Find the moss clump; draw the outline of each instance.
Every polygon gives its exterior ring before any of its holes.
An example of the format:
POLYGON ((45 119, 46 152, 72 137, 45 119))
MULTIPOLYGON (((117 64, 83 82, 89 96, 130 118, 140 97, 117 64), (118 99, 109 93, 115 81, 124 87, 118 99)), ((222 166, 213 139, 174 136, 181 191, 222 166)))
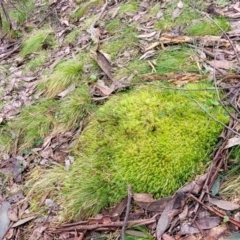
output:
MULTIPOLYGON (((73 153, 77 159, 63 181, 62 193, 59 195, 64 204, 67 216, 78 216, 80 209, 83 215, 95 214, 104 206, 118 202, 122 198, 126 196, 126 184, 131 184, 134 192, 147 192, 159 197, 170 195, 204 167, 201 163, 209 160, 208 155, 212 150, 223 127, 214 121, 186 96, 186 94, 195 99, 211 114, 220 121, 226 123, 228 118, 222 108, 211 104, 209 99, 216 99, 213 91, 193 91, 185 92, 166 90, 161 90, 155 86, 140 88, 126 94, 114 97, 98 110, 81 136, 73 153)), ((196 89, 200 85, 188 85, 196 89)), ((204 84, 203 89, 208 85, 204 84)))
POLYGON ((185 47, 170 47, 165 50, 160 52, 158 59, 156 62, 156 69, 158 74, 162 74, 170 72, 179 72, 183 70, 186 71, 193 72, 197 72, 198 68, 195 61, 193 60, 192 56, 194 55, 194 51, 185 47))
POLYGON ((82 18, 88 11, 88 9, 92 6, 97 5, 102 1, 96 0, 93 0, 89 1, 83 3, 82 1, 80 8, 79 6, 73 14, 71 14, 71 18, 75 20, 82 18))
POLYGON ((101 48, 106 52, 111 55, 112 59, 116 59, 120 51, 121 52, 126 51, 127 48, 130 48, 137 44, 137 29, 135 24, 131 24, 133 25, 125 26, 123 27, 118 30, 120 34, 119 33, 115 40, 115 38, 103 44, 101 48))
POLYGON ((217 35, 221 34, 222 30, 216 25, 219 25, 224 31, 228 31, 230 28, 229 24, 226 18, 218 18, 214 19, 215 23, 209 20, 208 19, 195 22, 188 26, 185 30, 187 35, 196 36, 214 35, 218 36, 217 35))
POLYGON ((23 57, 34 52, 36 52, 48 47, 48 46, 53 45, 54 41, 54 39, 52 33, 53 33, 52 29, 39 29, 41 30, 36 30, 32 32, 28 38, 23 42, 22 48, 20 52, 21 56, 23 56, 23 57))
POLYGON ((122 4, 119 10, 120 15, 122 13, 132 13, 137 11, 138 9, 138 3, 134 1, 132 1, 132 2, 124 4, 122 4))

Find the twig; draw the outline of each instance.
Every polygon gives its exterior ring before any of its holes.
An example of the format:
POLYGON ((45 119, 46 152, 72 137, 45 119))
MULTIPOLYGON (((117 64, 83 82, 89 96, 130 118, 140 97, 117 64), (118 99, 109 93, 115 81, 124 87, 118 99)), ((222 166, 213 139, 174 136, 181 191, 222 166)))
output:
MULTIPOLYGON (((188 195, 188 196, 203 206, 204 208, 222 218, 226 217, 225 216, 225 215, 216 209, 212 207, 210 207, 206 205, 202 202, 197 199, 196 197, 191 194, 188 195)), ((230 222, 238 227, 240 227, 240 222, 230 217, 228 217, 229 221, 230 222)))
POLYGON ((88 31, 91 35, 91 37, 92 41, 96 43, 97 45, 96 50, 98 50, 100 45, 99 36, 96 37, 95 31, 94 29, 97 23, 101 18, 108 5, 108 0, 106 0, 105 4, 104 5, 101 10, 100 14, 99 14, 91 25, 89 31, 88 31))
MULTIPOLYGON (((118 221, 120 222, 113 222, 100 224, 86 225, 73 226, 69 227, 65 227, 61 228, 61 226, 57 228, 48 228, 48 231, 55 232, 55 233, 60 232, 67 232, 75 230, 79 231, 92 230, 96 230, 96 231, 100 230, 104 228, 116 228, 123 227, 124 222, 122 221, 118 221)), ((148 225, 154 223, 156 223, 156 218, 160 215, 159 213, 148 219, 135 220, 129 221, 127 222, 127 226, 132 227, 148 225)))
POLYGON ((132 186, 128 185, 128 198, 127 203, 126 212, 122 228, 121 233, 121 239, 124 240, 125 240, 125 231, 127 224, 129 216, 130 209, 132 196, 131 187, 132 186))
POLYGON ((4 3, 3 4, 2 0, 0 1, 0 5, 2 9, 8 24, 9 24, 10 31, 12 28, 12 24, 8 13, 5 8, 4 3))

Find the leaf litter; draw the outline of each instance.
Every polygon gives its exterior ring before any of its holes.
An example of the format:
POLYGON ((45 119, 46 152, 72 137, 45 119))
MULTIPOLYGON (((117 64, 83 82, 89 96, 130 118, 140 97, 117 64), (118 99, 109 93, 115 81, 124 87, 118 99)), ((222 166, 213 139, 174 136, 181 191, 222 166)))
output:
MULTIPOLYGON (((239 135, 232 131, 238 123, 237 119, 232 119, 223 134, 223 141, 214 154, 212 162, 207 173, 178 191, 177 195, 155 201, 149 194, 134 194, 131 206, 127 198, 121 202, 110 212, 106 212, 96 217, 83 222, 70 223, 56 227, 49 227, 48 223, 44 223, 34 229, 29 239, 39 239, 44 233, 46 238, 57 232, 59 238, 66 236, 66 232, 71 236, 81 239, 90 231, 113 231, 127 225, 127 227, 146 226, 156 239, 177 239, 187 239, 181 235, 188 235, 189 239, 194 238, 193 234, 198 233, 204 235, 206 239, 219 239, 220 235, 229 234, 229 228, 218 225, 228 216, 228 221, 239 230, 240 224, 239 219, 234 220, 228 213, 239 209, 239 205, 228 201, 209 197, 208 191, 214 184, 220 171, 226 170, 225 162, 230 148, 239 144, 239 135), (128 206, 131 210, 128 217, 125 221, 125 210, 128 206), (212 204, 220 208, 222 212, 207 205, 212 204), (204 208, 208 210, 208 214, 203 215, 204 208), (192 194, 200 196, 196 199, 192 194), (212 229, 206 233, 204 229, 212 229)), ((239 97, 239 76, 228 75, 228 71, 238 71, 237 55, 239 50, 237 43, 239 39, 238 21, 231 21, 232 31, 226 32, 231 40, 217 36, 202 36, 198 37, 184 36, 174 36, 171 32, 167 34, 160 34, 152 30, 154 23, 150 21, 145 23, 144 17, 148 12, 150 5, 141 3, 138 12, 126 15, 126 22, 139 21, 144 32, 138 35, 139 41, 139 48, 144 50, 140 60, 151 59, 155 54, 159 47, 164 49, 170 45, 189 44, 198 43, 198 55, 208 55, 202 62, 198 60, 199 68, 208 68, 213 74, 213 78, 216 73, 222 77, 218 85, 226 90, 226 99, 234 108, 239 109, 234 100, 239 97), (236 52, 231 47, 233 41, 236 45, 236 52), (216 56, 221 56, 221 59, 216 59, 216 56)), ((1 89, 5 89, 0 100, 5 101, 0 113, 0 124, 5 123, 18 115, 22 107, 32 104, 36 99, 33 98, 41 71, 30 75, 22 73, 21 65, 9 70, 7 78, 0 81, 1 89)), ((114 73, 115 69, 99 48, 104 37, 101 37, 101 30, 94 27, 94 32, 79 34, 78 39, 78 47, 89 49, 91 41, 97 45, 97 49, 94 53, 95 60, 105 76, 98 78, 97 82, 91 87, 100 91, 100 96, 109 96, 119 89, 128 87, 115 79, 114 73)), ((1 200, 1 207, 0 230, 0 240, 4 235, 13 236, 17 228, 21 231, 21 226, 36 218, 35 216, 26 217, 29 213, 27 202, 22 193, 12 194, 8 201, 1 200), (19 212, 13 207, 13 203, 19 203, 19 212), (16 221, 8 230, 10 221, 16 221), (20 212, 25 213, 25 217, 21 219, 20 212)), ((72 161, 68 160, 68 146, 75 132, 68 132, 58 135, 54 135, 44 139, 43 144, 39 149, 35 149, 35 153, 43 159, 51 159, 57 162, 72 161)), ((4 165, 1 160, 1 170, 10 172, 12 176, 9 182, 10 189, 15 187, 14 183, 21 183, 24 171, 33 167, 29 165, 31 159, 27 154, 6 158, 4 165), (27 162, 23 169, 20 159, 27 162)), ((192 82, 196 82, 201 80, 202 75, 187 73, 168 73, 164 75, 147 75, 142 77, 144 81, 169 80, 170 83, 179 86, 192 82)), ((50 8, 43 18, 47 18, 50 13, 54 11, 61 15, 59 37, 67 34, 63 29, 70 26, 68 14, 75 6, 74 1, 52 1, 50 8)), ((18 41, 10 44, 5 38, 1 44, 0 60, 3 61, 3 65, 7 65, 19 50, 20 46, 18 41)), ((220 8, 215 4, 208 8, 210 14, 218 14, 236 20, 240 17, 239 12, 239 3, 233 3, 224 8, 220 8)), ((62 50, 57 49, 53 55, 53 61, 47 65, 52 69, 66 56, 72 55, 75 50, 72 46, 62 50)), ((99 16, 93 21, 92 26, 106 17, 112 5, 106 3, 102 8, 90 9, 85 18, 91 15, 91 11, 99 16)), ((172 20, 175 20, 181 16, 183 9, 187 7, 182 1, 178 1, 172 14, 172 20)), ((111 18, 117 17, 122 5, 117 2, 112 6, 111 18)), ((57 96, 64 99, 76 86, 72 85, 57 96)), ((161 9, 156 15, 156 19, 163 17, 165 12, 161 9)), ((50 198, 47 203, 49 208, 55 204, 50 198)), ((138 234, 127 230, 125 232, 133 235, 138 234)), ((37 14, 31 21, 37 20, 37 14)), ((164 1, 161 6, 169 4, 164 1)), ((94 96, 99 94, 95 92, 94 96)))

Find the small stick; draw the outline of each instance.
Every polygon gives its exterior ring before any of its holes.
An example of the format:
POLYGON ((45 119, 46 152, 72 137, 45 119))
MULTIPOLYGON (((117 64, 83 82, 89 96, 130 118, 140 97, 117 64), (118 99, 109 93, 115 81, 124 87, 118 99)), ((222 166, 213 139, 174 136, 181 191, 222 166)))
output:
POLYGON ((128 185, 128 196, 127 205, 126 212, 122 228, 121 233, 121 239, 124 240, 125 240, 125 230, 128 223, 129 214, 130 210, 131 201, 132 197, 131 187, 132 186, 128 185))

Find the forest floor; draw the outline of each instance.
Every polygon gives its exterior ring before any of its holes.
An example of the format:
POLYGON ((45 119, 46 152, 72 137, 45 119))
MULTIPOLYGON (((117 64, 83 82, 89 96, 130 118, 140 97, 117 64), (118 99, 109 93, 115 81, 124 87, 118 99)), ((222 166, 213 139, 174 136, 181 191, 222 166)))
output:
MULTIPOLYGON (((72 0, 49 1, 39 0, 16 1, 12 0, 1 3, 0 14, 0 97, 0 239, 155 239, 192 239, 240 239, 239 231, 240 227, 239 146, 239 105, 240 27, 240 3, 226 0, 208 1, 169 0, 157 1, 110 1, 94 0, 90 1, 72 0), (34 187, 46 170, 61 165, 68 169, 74 161, 71 150, 94 112, 112 97, 131 90, 136 86, 164 83, 165 88, 178 91, 190 83, 200 83, 206 80, 216 92, 217 99, 208 99, 212 105, 222 106, 230 116, 228 124, 221 123, 223 130, 219 142, 211 156, 213 160, 204 175, 198 177, 173 196, 156 200, 148 193, 132 193, 131 189, 126 190, 126 198, 110 209, 104 209, 96 216, 86 219, 67 218, 64 225, 59 218, 65 203, 60 206, 51 190, 42 191, 34 187), (219 94, 225 97, 221 101, 218 91, 224 91, 219 94)), ((50 181, 54 182, 55 190, 58 188, 54 174, 50 181)))

